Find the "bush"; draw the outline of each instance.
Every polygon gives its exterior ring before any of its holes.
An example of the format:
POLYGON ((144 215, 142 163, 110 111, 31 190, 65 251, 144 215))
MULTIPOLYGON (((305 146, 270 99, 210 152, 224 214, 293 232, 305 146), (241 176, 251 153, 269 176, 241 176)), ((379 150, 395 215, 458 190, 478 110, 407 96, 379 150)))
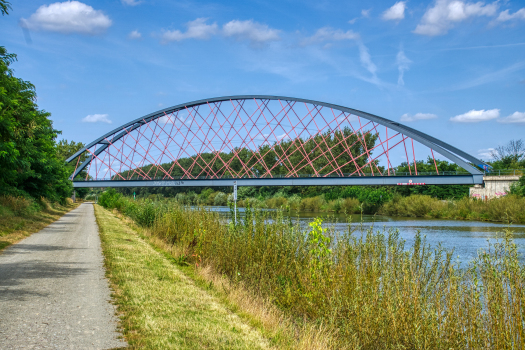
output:
POLYGON ((220 192, 216 194, 213 201, 213 205, 218 206, 225 206, 227 203, 227 195, 224 193, 220 192))
POLYGON ((117 202, 122 196, 121 194, 116 192, 117 191, 113 188, 109 188, 109 189, 105 191, 99 196, 98 203, 102 206, 106 208, 110 208, 111 209, 116 208, 117 202))
POLYGON ((265 201, 267 209, 268 208, 277 209, 281 208, 286 207, 287 203, 288 203, 287 199, 282 196, 277 196, 270 198, 265 201))
POLYGON ((524 197, 525 197, 525 174, 523 177, 522 175, 518 181, 518 182, 512 184, 509 190, 509 193, 517 196, 524 197))
POLYGON ((38 204, 32 198, 28 197, 18 197, 2 195, 0 198, 0 205, 15 215, 20 216, 26 214, 31 214, 38 211, 40 209, 38 204))
POLYGON ((316 212, 320 211, 321 208, 326 202, 323 196, 316 196, 318 197, 304 198, 303 198, 299 204, 299 206, 298 210, 301 211, 309 211, 316 212))

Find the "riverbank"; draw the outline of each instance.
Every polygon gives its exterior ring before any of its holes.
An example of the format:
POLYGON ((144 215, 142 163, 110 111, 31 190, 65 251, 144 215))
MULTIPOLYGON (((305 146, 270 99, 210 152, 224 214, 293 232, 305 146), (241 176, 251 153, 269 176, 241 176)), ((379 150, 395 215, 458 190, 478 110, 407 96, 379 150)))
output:
MULTIPOLYGON (((486 201, 465 196, 454 199, 442 199, 438 197, 422 194, 413 194, 405 196, 390 189, 379 187, 368 187, 348 186, 337 190, 333 189, 315 196, 302 197, 295 194, 287 197, 283 192, 278 192, 274 195, 266 197, 249 197, 239 198, 236 205, 241 208, 272 209, 280 209, 298 212, 347 214, 376 214, 397 217, 412 217, 466 220, 473 220, 520 224, 525 222, 525 197, 517 194, 511 194, 486 201)), ((177 194, 174 199, 182 205, 205 205, 224 206, 233 201, 232 195, 217 191, 206 190, 197 196, 194 192, 177 194)), ((161 196, 151 195, 150 199, 161 199, 161 196)))
POLYGON ((50 202, 44 199, 37 201, 28 198, 8 196, 0 196, 0 252, 7 247, 18 242, 24 238, 42 229, 51 223, 57 220, 63 215, 71 210, 76 208, 81 203, 73 203, 69 198, 64 205, 57 203, 50 202))
POLYGON ((518 224, 525 223, 525 197, 510 195, 485 201, 472 198, 464 198, 456 200, 440 200, 427 195, 417 195, 406 196, 408 197, 395 196, 379 205, 373 203, 361 202, 356 198, 349 198, 326 201, 323 195, 309 198, 294 198, 274 197, 264 200, 259 200, 252 198, 241 200, 236 204, 240 207, 248 207, 266 209, 288 209, 301 212, 310 212, 319 213, 324 212, 354 214, 363 213, 385 215, 395 217, 414 217, 444 219, 489 221, 518 224))
POLYGON ((395 197, 390 201, 382 205, 378 212, 382 215, 408 217, 420 217, 442 219, 472 220, 501 222, 508 224, 518 224, 525 223, 525 197, 521 197, 514 195, 509 195, 485 201, 471 198, 465 198, 458 200, 438 200, 429 196, 417 195, 405 197, 395 197))
POLYGON ((226 224, 218 214, 201 209, 192 209, 179 206, 175 201, 135 201, 108 192, 99 201, 109 208, 115 208, 151 232, 152 236, 170 246, 177 262, 205 266, 234 286, 241 285, 256 297, 269 301, 290 319, 299 320, 308 325, 322 325, 326 335, 330 335, 333 348, 391 349, 400 348, 508 348, 525 346, 525 332, 522 325, 525 320, 525 287, 523 279, 525 268, 519 262, 517 251, 510 234, 502 241, 481 252, 464 269, 453 261, 452 253, 439 247, 428 247, 419 234, 411 247, 407 247, 396 231, 365 229, 339 234, 335 245, 335 232, 322 227, 319 219, 310 223, 310 228, 306 230, 284 218, 281 212, 263 212, 246 210, 245 219, 235 224, 226 224))

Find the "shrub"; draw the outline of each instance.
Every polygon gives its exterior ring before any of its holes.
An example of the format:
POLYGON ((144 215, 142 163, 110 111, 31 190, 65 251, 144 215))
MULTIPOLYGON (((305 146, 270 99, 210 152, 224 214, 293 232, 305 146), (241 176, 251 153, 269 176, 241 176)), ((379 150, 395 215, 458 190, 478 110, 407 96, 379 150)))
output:
POLYGON ((524 197, 525 197, 525 174, 523 177, 522 175, 518 181, 519 182, 514 183, 510 186, 509 193, 517 196, 524 197))
POLYGON ((98 203, 102 206, 106 208, 111 208, 111 209, 115 208, 116 204, 118 200, 122 195, 121 194, 116 192, 117 191, 113 188, 109 188, 109 189, 105 191, 99 196, 98 203))
POLYGON ((301 211, 311 211, 316 212, 320 210, 320 209, 326 202, 323 197, 324 196, 316 196, 318 197, 304 198, 303 198, 299 204, 299 208, 297 208, 301 211))
POLYGON ((18 197, 2 195, 0 198, 0 206, 4 207, 16 215, 20 215, 29 214, 33 213, 39 210, 39 206, 32 198, 18 197))
POLYGON ((220 192, 216 194, 213 201, 213 205, 218 206, 225 206, 227 203, 227 195, 224 193, 220 192))
POLYGON ((286 207, 287 203, 288 203, 287 199, 282 196, 277 196, 270 198, 265 201, 266 205, 267 208, 271 208, 276 209, 286 207))

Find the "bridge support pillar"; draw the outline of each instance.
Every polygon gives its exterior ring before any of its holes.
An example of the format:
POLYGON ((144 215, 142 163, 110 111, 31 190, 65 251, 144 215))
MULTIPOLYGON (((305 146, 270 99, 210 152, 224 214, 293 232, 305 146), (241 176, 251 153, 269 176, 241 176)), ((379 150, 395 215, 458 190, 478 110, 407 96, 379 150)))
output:
POLYGON ((476 185, 470 188, 469 193, 470 197, 473 197, 481 199, 488 199, 497 198, 503 196, 507 194, 510 188, 511 184, 518 181, 520 176, 516 175, 512 175, 508 176, 483 176, 484 185, 476 185))

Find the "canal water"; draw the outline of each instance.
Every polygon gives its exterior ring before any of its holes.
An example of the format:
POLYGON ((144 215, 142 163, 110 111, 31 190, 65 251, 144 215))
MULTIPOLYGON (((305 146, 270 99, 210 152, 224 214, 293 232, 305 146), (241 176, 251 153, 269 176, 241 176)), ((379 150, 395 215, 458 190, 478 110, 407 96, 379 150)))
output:
MULTIPOLYGON (((462 265, 467 263, 475 257, 479 249, 488 249, 489 241, 493 243, 504 237, 504 230, 508 229, 513 233, 513 237, 522 258, 525 263, 525 225, 520 225, 475 221, 392 217, 373 215, 353 215, 349 216, 327 213, 291 212, 292 221, 298 222, 306 229, 309 223, 319 216, 323 219, 324 226, 332 226, 338 232, 348 231, 348 224, 353 230, 362 225, 365 229, 373 226, 375 230, 392 229, 399 230, 400 237, 406 240, 406 248, 411 246, 418 231, 426 238, 427 243, 436 248, 440 242, 445 249, 454 250, 454 260, 458 260, 462 265)), ((212 211, 217 211, 229 219, 230 213, 228 207, 209 207, 212 211)), ((244 208, 239 208, 240 218, 243 216, 244 208)), ((354 234, 359 234, 360 230, 356 230, 354 234)))

